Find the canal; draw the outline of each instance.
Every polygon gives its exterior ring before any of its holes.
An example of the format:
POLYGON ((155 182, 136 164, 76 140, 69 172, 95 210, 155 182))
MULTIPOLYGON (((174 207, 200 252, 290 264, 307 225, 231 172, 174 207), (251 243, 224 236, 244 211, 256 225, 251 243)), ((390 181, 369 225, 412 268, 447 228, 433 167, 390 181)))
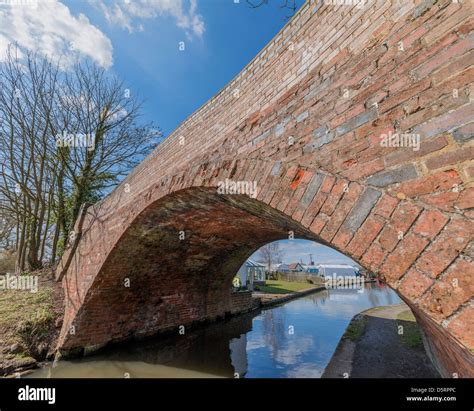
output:
POLYGON ((331 358, 344 331, 355 314, 372 307, 396 304, 402 302, 394 291, 382 284, 368 283, 363 290, 324 290, 263 311, 235 317, 227 320, 190 330, 183 335, 162 337, 145 341, 121 344, 107 348, 99 354, 74 361, 61 361, 33 372, 27 377, 100 377, 125 378, 164 377, 231 377, 260 378, 320 377, 331 358))

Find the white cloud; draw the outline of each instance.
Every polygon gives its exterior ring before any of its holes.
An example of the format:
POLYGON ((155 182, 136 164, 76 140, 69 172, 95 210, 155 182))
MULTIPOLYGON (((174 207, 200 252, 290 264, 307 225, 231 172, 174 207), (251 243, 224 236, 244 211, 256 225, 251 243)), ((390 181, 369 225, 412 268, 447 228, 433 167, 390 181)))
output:
POLYGON ((197 11, 197 0, 189 0, 189 2, 181 0, 114 0, 113 2, 102 0, 90 0, 90 3, 100 8, 109 23, 116 25, 131 32, 143 30, 143 25, 137 22, 141 20, 154 18, 167 15, 172 16, 175 20, 178 27, 184 30, 189 37, 195 36, 200 38, 205 30, 205 25, 202 17, 197 11))
POLYGON ((56 58, 60 57, 63 64, 68 66, 76 57, 87 56, 103 67, 107 68, 111 66, 113 61, 113 48, 110 39, 96 27, 91 24, 89 20, 84 14, 80 14, 76 17, 72 15, 68 7, 57 0, 41 0, 37 2, 26 2, 21 0, 19 1, 0 2, 0 59, 4 58, 8 44, 17 43, 20 49, 36 51, 49 57, 56 58))

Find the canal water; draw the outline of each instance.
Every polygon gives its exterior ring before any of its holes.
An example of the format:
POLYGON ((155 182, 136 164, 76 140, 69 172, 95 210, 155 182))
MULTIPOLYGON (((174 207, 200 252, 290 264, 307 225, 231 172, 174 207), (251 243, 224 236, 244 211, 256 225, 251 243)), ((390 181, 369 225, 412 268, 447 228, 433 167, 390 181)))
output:
POLYGON ((244 315, 189 331, 184 335, 174 336, 118 345, 109 348, 97 355, 73 361, 61 361, 31 373, 28 377, 100 377, 132 378, 157 377, 226 377, 255 378, 320 377, 331 358, 344 331, 355 314, 372 307, 396 304, 402 302, 394 291, 382 284, 370 283, 361 290, 324 290, 257 313, 244 315))

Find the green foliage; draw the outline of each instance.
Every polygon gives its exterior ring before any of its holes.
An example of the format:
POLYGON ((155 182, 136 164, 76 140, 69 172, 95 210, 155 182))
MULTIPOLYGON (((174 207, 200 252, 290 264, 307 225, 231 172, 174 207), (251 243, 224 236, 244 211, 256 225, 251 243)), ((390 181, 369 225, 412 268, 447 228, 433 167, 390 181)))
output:
POLYGON ((412 348, 423 348, 423 342, 421 334, 415 318, 411 310, 407 310, 400 313, 397 317, 397 325, 403 326, 403 332, 400 336, 402 343, 412 348))
POLYGON ((362 336, 364 332, 365 328, 365 318, 362 316, 353 319, 347 328, 345 334, 344 333, 344 338, 346 338, 353 342, 355 342, 359 340, 362 336))
POLYGON ((0 253, 0 273, 13 272, 15 269, 15 265, 16 255, 13 253, 4 252, 0 253))

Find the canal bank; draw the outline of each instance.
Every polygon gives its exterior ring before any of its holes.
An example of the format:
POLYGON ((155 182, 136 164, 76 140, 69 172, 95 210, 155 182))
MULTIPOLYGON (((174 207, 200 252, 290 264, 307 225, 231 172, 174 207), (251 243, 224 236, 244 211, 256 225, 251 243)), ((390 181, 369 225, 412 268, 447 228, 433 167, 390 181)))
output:
MULTIPOLYGON (((292 300, 306 296, 320 291, 327 290, 327 287, 324 285, 318 285, 302 290, 284 294, 260 293, 253 292, 254 298, 257 298, 261 301, 257 304, 263 309, 266 308, 270 308, 279 305, 283 304, 292 300)), ((363 282, 364 284, 375 283, 377 280, 364 280, 363 282)))
POLYGON ((226 319, 189 330, 183 335, 169 335, 143 341, 134 341, 104 348, 103 352, 69 361, 59 361, 55 364, 47 364, 41 369, 35 371, 28 376, 37 378, 50 377, 99 377, 123 378, 127 374, 132 378, 155 377, 181 378, 185 377, 194 378, 198 373, 217 377, 238 378, 318 378, 322 375, 347 327, 354 315, 371 307, 397 304, 401 302, 397 295, 390 288, 376 284, 367 284, 364 290, 319 290, 281 304, 226 319))
POLYGON ((355 315, 349 324, 321 378, 439 378, 440 376, 426 354, 419 329, 415 319, 409 308, 404 302, 400 304, 371 308, 355 315))
POLYGON ((282 294, 258 293, 254 293, 255 298, 261 299, 259 304, 261 308, 268 308, 283 304, 292 300, 299 298, 321 291, 326 290, 326 287, 322 286, 317 286, 305 290, 297 291, 291 293, 280 295, 282 294))

